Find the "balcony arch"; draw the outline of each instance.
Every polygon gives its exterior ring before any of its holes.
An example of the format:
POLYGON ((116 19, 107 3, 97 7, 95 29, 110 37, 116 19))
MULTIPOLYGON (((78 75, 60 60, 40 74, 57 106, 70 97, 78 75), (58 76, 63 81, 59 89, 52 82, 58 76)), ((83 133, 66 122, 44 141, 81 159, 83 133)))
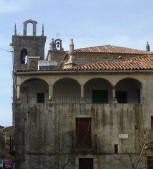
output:
POLYGON ((53 96, 57 103, 79 103, 79 102, 81 95, 81 87, 77 80, 75 80, 71 78, 62 78, 64 79, 60 79, 54 83, 53 90, 53 96))
POLYGON ((86 101, 86 102, 93 103, 110 103, 112 99, 112 87, 111 83, 107 80, 102 78, 93 78, 95 79, 90 79, 89 82, 88 80, 84 86, 84 94, 86 101))
POLYGON ((29 79, 23 82, 20 87, 20 96, 21 102, 26 103, 32 104, 41 103, 46 103, 48 100, 49 86, 44 80, 36 78, 31 78, 33 79, 29 79))
POLYGON ((142 85, 140 81, 133 78, 124 78, 126 79, 121 79, 116 85, 115 90, 116 88, 116 96, 118 103, 140 103, 141 101, 141 93, 142 85))

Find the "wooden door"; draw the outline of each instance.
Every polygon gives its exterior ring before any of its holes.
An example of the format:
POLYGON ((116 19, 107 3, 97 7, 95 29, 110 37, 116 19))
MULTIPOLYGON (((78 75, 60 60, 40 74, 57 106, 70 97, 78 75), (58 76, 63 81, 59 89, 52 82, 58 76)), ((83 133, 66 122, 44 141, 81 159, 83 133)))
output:
POLYGON ((91 146, 91 118, 77 118, 76 121, 76 137, 77 147, 80 148, 90 148, 91 146))
POLYGON ((80 158, 79 161, 79 169, 93 169, 93 159, 91 158, 80 158))

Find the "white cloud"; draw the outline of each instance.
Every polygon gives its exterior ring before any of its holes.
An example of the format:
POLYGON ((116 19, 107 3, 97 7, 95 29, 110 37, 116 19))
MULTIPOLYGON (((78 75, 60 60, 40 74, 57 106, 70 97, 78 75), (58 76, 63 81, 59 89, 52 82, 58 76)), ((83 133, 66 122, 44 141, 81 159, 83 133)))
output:
POLYGON ((16 12, 24 10, 28 8, 32 5, 35 0, 0 0, 0 13, 9 13, 16 12))

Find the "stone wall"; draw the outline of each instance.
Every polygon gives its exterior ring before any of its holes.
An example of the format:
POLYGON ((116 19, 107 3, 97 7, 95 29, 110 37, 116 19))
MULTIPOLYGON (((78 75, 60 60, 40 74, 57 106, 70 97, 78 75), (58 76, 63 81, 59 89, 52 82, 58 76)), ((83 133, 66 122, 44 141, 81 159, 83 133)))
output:
POLYGON ((3 131, 5 146, 5 159, 10 159, 14 160, 14 155, 15 151, 14 146, 14 128, 15 130, 14 126, 10 126, 5 128, 4 127, 3 131))
POLYGON ((0 126, 0 159, 3 159, 4 157, 4 138, 3 131, 4 127, 0 126))
POLYGON ((133 154, 138 153, 145 140, 143 124, 144 117, 143 106, 142 104, 106 104, 104 105, 94 104, 37 104, 33 105, 14 103, 13 108, 15 112, 15 116, 16 130, 15 134, 16 140, 16 168, 24 168, 28 169, 35 168, 45 169, 56 168, 63 168, 63 166, 73 169, 78 168, 78 159, 83 157, 85 158, 89 157, 94 159, 94 163, 95 169, 104 169, 111 168, 118 169, 120 165, 123 168, 130 168, 130 161, 127 153, 133 154), (76 125, 75 119, 78 118, 88 117, 92 118, 91 123, 92 145, 91 149, 85 150, 78 150, 76 147, 76 125), (115 155, 114 148, 114 144, 118 144, 119 149, 119 153, 115 155), (118 134, 128 134, 128 138, 124 139, 120 138, 118 134))

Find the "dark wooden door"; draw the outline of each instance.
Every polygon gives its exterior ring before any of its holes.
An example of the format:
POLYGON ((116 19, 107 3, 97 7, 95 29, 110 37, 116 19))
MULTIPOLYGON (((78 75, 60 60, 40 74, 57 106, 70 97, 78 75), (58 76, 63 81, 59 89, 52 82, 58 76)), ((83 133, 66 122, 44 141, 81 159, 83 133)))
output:
POLYGON ((79 169, 93 169, 93 159, 91 158, 80 158, 79 161, 79 169))
POLYGON ((91 118, 77 118, 76 121, 76 137, 77 147, 80 148, 90 148, 91 146, 91 118))
POLYGON ((153 169, 153 157, 148 157, 147 160, 147 169, 153 169))

